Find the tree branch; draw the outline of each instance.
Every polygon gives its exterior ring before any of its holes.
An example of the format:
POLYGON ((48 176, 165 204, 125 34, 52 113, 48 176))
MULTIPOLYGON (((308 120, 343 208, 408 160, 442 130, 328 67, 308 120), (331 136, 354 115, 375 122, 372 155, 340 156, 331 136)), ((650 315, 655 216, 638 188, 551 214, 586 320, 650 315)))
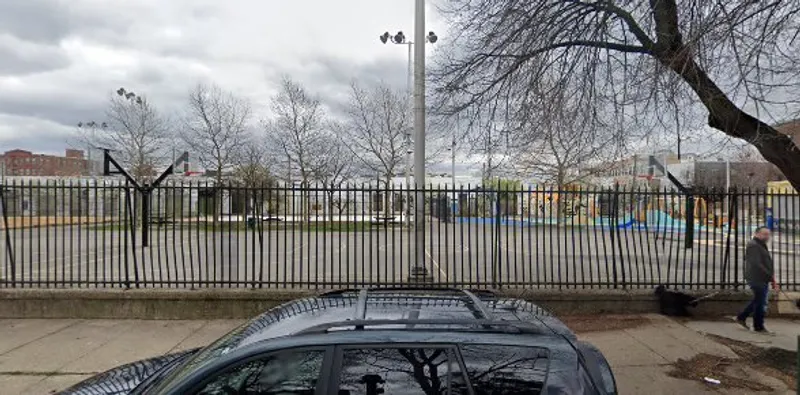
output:
POLYGON ((582 40, 573 40, 569 41, 551 44, 527 53, 517 55, 509 54, 502 54, 480 53, 479 56, 489 58, 493 57, 518 59, 523 61, 546 52, 561 48, 578 47, 587 47, 605 49, 629 53, 633 53, 650 54, 649 50, 642 46, 631 45, 625 44, 600 41, 582 40))

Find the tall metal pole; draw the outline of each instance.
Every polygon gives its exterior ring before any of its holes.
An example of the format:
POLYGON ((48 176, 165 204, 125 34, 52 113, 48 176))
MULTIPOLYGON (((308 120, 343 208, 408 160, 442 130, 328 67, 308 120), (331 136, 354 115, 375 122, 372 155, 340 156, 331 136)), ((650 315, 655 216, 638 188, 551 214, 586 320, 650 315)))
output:
POLYGON ((426 41, 425 24, 425 0, 415 0, 415 7, 414 87, 415 110, 414 115, 414 129, 415 133, 414 150, 415 211, 415 258, 410 273, 413 279, 421 280, 427 277, 428 273, 425 263, 425 205, 423 192, 425 185, 425 74, 425 45, 426 41))
POLYGON ((726 160, 726 182, 725 191, 726 195, 725 202, 725 216, 730 219, 730 185, 731 181, 730 166, 730 160, 726 160))
MULTIPOLYGON (((408 62, 407 85, 407 92, 409 96, 408 100, 409 106, 409 114, 413 114, 414 106, 413 81, 413 42, 408 42, 408 62)), ((407 129, 406 134, 406 158, 405 181, 407 190, 410 190, 412 184, 411 179, 412 160, 411 131, 407 129)), ((410 229, 411 225, 410 195, 407 195, 405 201, 405 221, 406 227, 410 229)))
POLYGON ((456 188, 455 164, 456 160, 456 139, 455 132, 454 130, 453 140, 451 146, 451 183, 453 188, 456 188))

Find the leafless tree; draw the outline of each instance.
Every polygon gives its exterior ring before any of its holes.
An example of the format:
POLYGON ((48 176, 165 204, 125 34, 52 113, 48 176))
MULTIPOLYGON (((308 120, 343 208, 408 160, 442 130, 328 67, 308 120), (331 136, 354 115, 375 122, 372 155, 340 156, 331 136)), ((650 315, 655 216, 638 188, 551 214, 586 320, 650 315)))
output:
POLYGON ((268 144, 274 156, 284 158, 283 162, 284 168, 277 174, 286 175, 284 180, 291 182, 295 173, 299 175, 302 187, 300 208, 303 215, 309 220, 310 210, 310 198, 308 189, 312 182, 320 180, 319 176, 327 173, 322 168, 330 136, 329 123, 319 100, 298 83, 287 77, 282 80, 280 91, 273 99, 271 104, 273 116, 265 122, 266 135, 268 144))
POLYGON ((599 164, 614 157, 615 149, 613 140, 584 125, 576 125, 568 123, 560 124, 545 123, 540 126, 540 137, 532 142, 521 146, 522 150, 516 153, 514 166, 524 174, 552 184, 559 190, 563 190, 567 185, 583 181, 600 171, 599 164))
POLYGON ((708 115, 707 124, 729 136, 747 141, 758 149, 762 156, 779 168, 796 187, 800 187, 800 149, 789 137, 770 126, 767 122, 797 103, 796 89, 800 86, 800 0, 775 1, 637 0, 452 0, 442 10, 452 24, 454 46, 442 56, 440 66, 433 77, 440 95, 440 110, 446 113, 458 112, 472 106, 500 108, 513 112, 529 99, 533 87, 543 80, 558 79, 561 83, 554 88, 581 97, 574 102, 599 109, 598 119, 629 125, 627 139, 635 129, 649 132, 652 120, 672 115, 670 106, 686 109, 702 107, 708 115))
MULTIPOLYGON (((327 210, 329 214, 331 223, 333 220, 334 208, 337 204, 336 194, 341 195, 342 191, 338 191, 344 183, 352 179, 356 174, 356 166, 354 165, 352 156, 344 141, 332 134, 328 134, 324 139, 324 145, 325 149, 321 151, 320 155, 317 159, 317 172, 316 177, 324 186, 327 210)), ((342 197, 340 195, 338 204, 341 206, 341 201, 342 197)), ((348 190, 343 192, 345 195, 349 194, 348 190)), ((341 214, 341 207, 339 209, 341 214)))
POLYGON ((105 149, 110 149, 116 160, 120 162, 138 182, 145 182, 154 176, 157 166, 162 164, 167 158, 167 150, 170 140, 171 132, 168 121, 147 98, 121 88, 111 97, 106 114, 108 120, 107 127, 102 128, 102 133, 93 133, 85 137, 91 145, 105 149))
POLYGON ((224 172, 232 169, 236 164, 243 151, 250 143, 247 129, 251 114, 251 107, 248 101, 222 89, 218 86, 199 84, 188 94, 188 108, 181 137, 191 151, 196 154, 199 161, 205 168, 215 170, 216 185, 221 185, 224 172))
POLYGON ((367 90, 353 82, 345 122, 337 126, 337 133, 346 141, 347 145, 366 173, 372 175, 377 174, 381 176, 384 183, 387 187, 405 164, 409 148, 407 134, 411 133, 411 122, 407 95, 392 89, 383 83, 367 90))
POLYGON ((752 188, 761 189, 766 188, 769 181, 780 181, 785 180, 785 176, 773 165, 765 161, 761 156, 756 149, 751 146, 741 146, 735 154, 733 158, 734 162, 731 166, 731 186, 738 189, 752 188))
POLYGON ((563 191, 567 185, 584 180, 599 171, 603 162, 613 160, 619 150, 618 144, 620 137, 607 127, 595 121, 592 108, 583 107, 572 103, 569 97, 562 96, 563 91, 551 88, 548 92, 541 92, 531 97, 531 101, 516 113, 518 122, 512 119, 515 147, 511 155, 515 168, 527 177, 533 176, 546 182, 554 184, 559 191, 563 191))
POLYGON ((256 138, 251 137, 248 144, 241 149, 236 160, 232 174, 234 182, 246 188, 236 191, 240 193, 247 193, 247 196, 242 196, 239 198, 249 203, 249 208, 253 210, 255 215, 263 212, 265 202, 270 206, 265 210, 270 213, 274 213, 279 199, 277 199, 277 192, 273 189, 275 182, 270 170, 270 162, 266 150, 263 145, 258 143, 256 138))
POLYGON ((256 188, 270 185, 273 180, 270 169, 269 157, 264 147, 256 142, 252 139, 247 139, 250 143, 245 145, 239 152, 235 161, 233 173, 234 179, 242 185, 249 188, 256 188))
POLYGON ((328 136, 326 115, 318 99, 311 94, 301 85, 288 78, 284 78, 279 92, 273 99, 271 105, 273 117, 265 122, 268 145, 274 150, 274 154, 285 158, 287 181, 292 178, 293 172, 297 171, 303 185, 307 185, 314 180, 319 173, 319 158, 325 150, 325 146, 328 136))

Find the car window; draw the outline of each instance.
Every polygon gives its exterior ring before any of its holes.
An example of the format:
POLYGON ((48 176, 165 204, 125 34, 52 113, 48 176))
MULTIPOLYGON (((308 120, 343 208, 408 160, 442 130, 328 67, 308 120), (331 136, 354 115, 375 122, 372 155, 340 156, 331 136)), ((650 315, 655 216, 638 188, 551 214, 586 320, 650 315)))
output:
POLYGON ((518 394, 533 395, 541 393, 547 376, 548 368, 548 350, 543 348, 510 346, 486 345, 461 345, 460 349, 468 377, 476 395, 505 395, 518 394))
POLYGON ((466 388, 457 359, 453 357, 453 350, 448 348, 380 348, 346 349, 342 351, 341 372, 339 378, 338 395, 415 394, 438 395, 467 393, 466 388))
POLYGON ((320 374, 324 357, 324 351, 315 351, 304 350, 282 352, 248 362, 226 370, 210 380, 200 391, 196 392, 197 395, 235 395, 314 394, 320 374))

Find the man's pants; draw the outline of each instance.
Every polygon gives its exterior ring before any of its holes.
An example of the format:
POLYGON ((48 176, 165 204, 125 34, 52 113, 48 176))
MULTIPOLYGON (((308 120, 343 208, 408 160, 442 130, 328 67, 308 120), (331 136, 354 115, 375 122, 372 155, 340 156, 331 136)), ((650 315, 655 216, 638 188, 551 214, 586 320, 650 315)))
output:
POLYGON ((738 320, 745 320, 748 316, 753 315, 753 326, 755 330, 760 330, 764 329, 764 317, 767 306, 767 301, 769 290, 768 284, 761 284, 751 283, 750 287, 753 293, 753 299, 741 313, 737 317, 738 320))

